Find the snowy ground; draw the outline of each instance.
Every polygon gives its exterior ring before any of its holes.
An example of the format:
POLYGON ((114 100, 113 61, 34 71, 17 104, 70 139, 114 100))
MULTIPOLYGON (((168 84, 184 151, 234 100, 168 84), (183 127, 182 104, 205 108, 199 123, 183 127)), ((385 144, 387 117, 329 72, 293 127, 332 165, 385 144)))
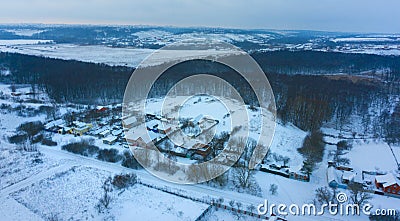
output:
POLYGON ((344 155, 350 159, 350 165, 354 167, 354 168, 372 171, 380 171, 385 172, 392 171, 397 169, 397 165, 394 157, 387 143, 381 142, 356 142, 354 145, 352 150, 346 155, 344 155))
MULTIPOLYGON (((53 139, 58 142, 58 147, 49 147, 39 146, 41 163, 36 163, 32 160, 36 158, 35 153, 28 153, 17 150, 15 145, 8 144, 6 137, 13 132, 18 125, 24 122, 38 120, 45 121, 46 115, 40 115, 33 117, 23 117, 14 112, 3 111, 0 117, 0 124, 3 136, 0 140, 0 171, 1 177, 0 200, 5 203, 0 204, 0 216, 8 220, 24 220, 24 216, 29 216, 31 221, 56 216, 61 219, 84 220, 82 219, 96 220, 114 218, 118 220, 193 220, 207 208, 206 204, 199 203, 140 185, 129 189, 116 196, 109 213, 99 215, 94 207, 102 193, 101 186, 106 177, 113 174, 129 171, 133 171, 115 164, 98 161, 92 158, 87 158, 59 150, 62 145, 92 136, 85 136, 78 138, 71 135, 64 135, 54 134, 53 139)), ((262 172, 257 172, 255 178, 261 188, 261 196, 257 197, 235 191, 232 186, 219 189, 204 184, 180 186, 162 181, 143 170, 134 171, 141 178, 147 183, 174 188, 186 195, 200 198, 212 196, 216 198, 223 197, 225 201, 234 200, 247 204, 257 205, 267 199, 272 203, 298 204, 309 203, 314 199, 316 188, 327 186, 326 175, 328 153, 334 149, 335 145, 327 145, 323 162, 317 165, 309 183, 288 179, 283 177, 262 172), (271 184, 278 184, 277 195, 272 195, 269 190, 271 184)), ((346 155, 351 161, 351 165, 355 168, 386 171, 393 171, 397 168, 393 156, 388 145, 383 142, 360 142, 354 142, 353 150, 346 155)), ((307 133, 289 124, 283 125, 278 122, 276 126, 276 131, 270 151, 277 154, 290 157, 289 166, 294 167, 301 165, 303 158, 297 151, 307 133)), ((230 128, 229 118, 223 119, 227 111, 224 105, 202 99, 204 101, 193 104, 196 100, 188 100, 192 105, 182 107, 180 114, 186 117, 195 117, 200 113, 210 115, 221 120, 219 131, 224 131, 230 128)), ((392 208, 400 203, 400 199, 374 195, 371 204, 376 208, 392 208)), ((236 214, 220 210, 212 213, 210 220, 237 220, 236 214)), ((329 217, 323 217, 323 220, 367 220, 367 216, 355 217, 329 217)), ((117 145, 111 146, 102 144, 101 139, 96 139, 96 145, 102 148, 114 147, 124 150, 117 145)), ((0 100, 1 103, 17 105, 9 95, 6 99, 0 100)), ((2 92, 6 94, 11 93, 8 85, 0 85, 2 92)), ((325 128, 324 132, 338 136, 338 132, 332 129, 325 128)), ((153 101, 149 108, 155 110, 159 102, 153 101)), ((393 150, 398 157, 400 153, 400 147, 394 146, 393 150)), ((308 220, 303 217, 290 217, 290 220, 308 220)), ((338 142, 340 138, 327 138, 329 142, 338 142)), ((250 112, 254 118, 260 117, 258 112, 250 112)), ((240 220, 255 220, 250 217, 243 216, 240 220)), ((38 104, 23 103, 37 108, 38 104)), ((258 131, 254 130, 251 136, 257 136, 258 131)), ((20 87, 20 91, 25 91, 27 87, 20 87)), ((311 217, 315 220, 321 220, 321 217, 311 217)), ((351 137, 351 133, 344 133, 343 135, 351 137)), ((62 112, 69 111, 63 107, 62 112)))
POLYGON ((42 155, 36 152, 26 152, 22 150, 17 149, 17 146, 7 144, 3 141, 0 145, 0 189, 2 189, 19 182, 44 170, 47 170, 58 165, 58 162, 52 159, 42 155))
POLYGON ((173 196, 167 193, 162 192, 158 190, 152 189, 139 185, 129 189, 118 196, 118 202, 113 205, 110 213, 114 214, 115 220, 140 220, 144 221, 163 220, 169 220, 184 221, 195 220, 208 206, 208 205, 196 202, 176 196, 173 196))
POLYGON ((31 55, 70 60, 76 60, 85 62, 102 63, 114 66, 123 66, 136 67, 140 62, 154 51, 150 49, 124 48, 113 48, 105 46, 83 46, 68 44, 36 44, 38 41, 20 40, 2 40, 0 43, 0 52, 10 52, 31 55))
POLYGON ((138 184, 123 191, 114 190, 112 193, 113 200, 109 211, 103 214, 99 214, 95 207, 103 193, 101 187, 104 180, 112 173, 89 167, 73 167, 69 170, 57 173, 48 178, 38 181, 31 185, 11 194, 14 199, 36 214, 44 219, 48 219, 52 217, 58 217, 59 219, 82 220, 95 220, 108 219, 112 218, 117 220, 193 220, 197 218, 208 206, 204 204, 199 203, 143 186, 138 184))

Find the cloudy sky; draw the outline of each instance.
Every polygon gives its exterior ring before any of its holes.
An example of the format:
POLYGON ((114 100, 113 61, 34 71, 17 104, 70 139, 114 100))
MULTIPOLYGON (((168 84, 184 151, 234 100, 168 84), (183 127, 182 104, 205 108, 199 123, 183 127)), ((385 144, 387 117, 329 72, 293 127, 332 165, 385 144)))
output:
POLYGON ((1 0, 0 23, 59 23, 112 24, 194 26, 277 29, 296 29, 365 32, 400 33, 400 0, 394 0, 139 0, 10 0, 1 0))

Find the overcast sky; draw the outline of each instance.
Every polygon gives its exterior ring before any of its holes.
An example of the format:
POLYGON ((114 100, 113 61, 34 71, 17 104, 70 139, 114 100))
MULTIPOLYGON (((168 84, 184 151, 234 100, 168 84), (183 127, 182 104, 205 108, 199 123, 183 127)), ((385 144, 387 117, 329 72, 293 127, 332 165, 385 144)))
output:
POLYGON ((112 24, 194 26, 228 27, 241 28, 325 30, 332 31, 370 32, 393 33, 400 33, 400 0, 139 0, 10 0, 0 0, 0 23, 57 23, 112 24))

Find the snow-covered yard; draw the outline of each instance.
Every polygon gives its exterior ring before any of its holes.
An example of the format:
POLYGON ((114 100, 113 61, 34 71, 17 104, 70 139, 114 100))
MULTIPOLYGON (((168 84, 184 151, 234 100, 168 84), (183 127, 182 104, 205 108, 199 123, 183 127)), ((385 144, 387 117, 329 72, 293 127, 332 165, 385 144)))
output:
POLYGON ((18 150, 16 146, 8 144, 4 142, 0 144, 0 189, 2 189, 25 179, 40 172, 56 166, 58 162, 45 156, 44 156, 37 152, 27 152, 22 150, 18 150))
POLYGON ((43 180, 39 180, 35 183, 16 192, 11 195, 14 199, 44 219, 55 217, 62 220, 94 220, 107 219, 111 217, 118 220, 195 220, 209 205, 196 202, 143 186, 139 184, 122 191, 115 190, 111 193, 113 198, 110 209, 104 213, 99 214, 95 206, 103 193, 102 185, 104 181, 112 173, 90 167, 78 166, 64 172, 57 173, 50 177, 43 180))
POLYGON ((373 171, 381 171, 385 172, 395 170, 397 169, 396 161, 387 143, 381 142, 357 142, 353 144, 353 149, 345 156, 350 159, 350 165, 357 169, 373 171))
POLYGON ((102 193, 101 187, 103 182, 110 173, 87 167, 73 167, 69 171, 57 173, 47 179, 39 180, 31 186, 22 189, 12 194, 12 197, 17 201, 38 215, 45 219, 52 217, 56 217, 60 219, 66 219, 79 220, 92 219, 97 216, 97 211, 95 210, 95 206, 102 193))
POLYGON ((120 195, 110 211, 112 213, 116 220, 140 220, 144 221, 163 220, 169 220, 184 221, 195 220, 208 206, 208 205, 196 202, 166 193, 140 185, 137 185, 129 189, 120 195))

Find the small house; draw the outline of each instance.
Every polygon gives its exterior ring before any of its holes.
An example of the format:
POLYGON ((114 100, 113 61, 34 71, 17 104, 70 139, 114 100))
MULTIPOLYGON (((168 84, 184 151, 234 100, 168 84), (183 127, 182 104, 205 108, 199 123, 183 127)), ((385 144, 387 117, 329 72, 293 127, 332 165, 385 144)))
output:
POLYGON ((118 138, 114 136, 109 136, 103 139, 103 141, 104 144, 112 145, 116 143, 114 142, 116 142, 118 138))
POLYGON ((192 148, 194 151, 194 155, 200 155, 203 159, 207 157, 211 152, 211 150, 210 146, 207 145, 202 143, 196 143, 192 148))
POLYGON ((159 122, 155 120, 154 120, 147 122, 146 125, 147 130, 149 130, 157 132, 157 129, 159 125, 159 122))
POLYGON ((129 117, 123 120, 122 123, 125 128, 132 128, 137 122, 137 118, 133 116, 131 117, 129 117))
POLYGON ((193 126, 200 124, 204 117, 204 116, 205 115, 201 114, 196 117, 190 120, 189 123, 192 127, 193 126))
POLYGON ((105 130, 103 131, 98 134, 99 138, 103 138, 107 137, 110 133, 110 130, 105 130))
POLYGON ((47 131, 53 132, 57 132, 61 127, 64 124, 64 120, 60 119, 52 121, 51 121, 44 125, 44 129, 47 131))
POLYGON ((92 124, 89 124, 77 121, 75 121, 72 123, 76 126, 73 129, 73 133, 76 135, 82 136, 83 135, 87 132, 92 128, 92 124))
POLYGON ((335 168, 333 167, 328 167, 327 172, 327 177, 328 185, 333 188, 336 188, 338 185, 337 179, 336 177, 335 168))
POLYGON ((400 183, 399 181, 393 174, 389 173, 385 175, 380 175, 375 177, 375 183, 376 187, 386 193, 400 195, 400 183))
POLYGON ((158 133, 165 134, 170 133, 172 130, 173 129, 169 126, 167 126, 162 124, 160 125, 159 125, 157 129, 158 133))
POLYGON ((130 130, 125 133, 125 137, 127 141, 131 146, 135 146, 145 148, 151 147, 151 144, 158 138, 153 136, 152 132, 147 133, 147 131, 137 132, 130 130))
POLYGON ((123 130, 121 129, 117 130, 114 130, 110 133, 114 136, 120 136, 123 132, 123 130))
POLYGON ((60 128, 61 129, 58 129, 57 133, 62 134, 73 134, 73 128, 71 127, 69 127, 61 125, 60 128))
POLYGON ((356 173, 349 171, 343 171, 342 178, 342 183, 347 184, 348 184, 354 181, 355 176, 356 178, 356 173))
POLYGON ((103 112, 107 111, 109 109, 107 107, 103 106, 97 106, 96 109, 96 111, 100 113, 103 112))

